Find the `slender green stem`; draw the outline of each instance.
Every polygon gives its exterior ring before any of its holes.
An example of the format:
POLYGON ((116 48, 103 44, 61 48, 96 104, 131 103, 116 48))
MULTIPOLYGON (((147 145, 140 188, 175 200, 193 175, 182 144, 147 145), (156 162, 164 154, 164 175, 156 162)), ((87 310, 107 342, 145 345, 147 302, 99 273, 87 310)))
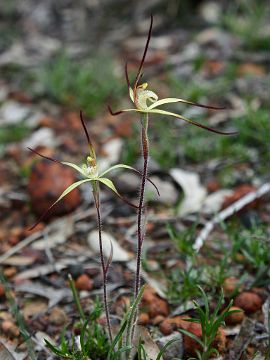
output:
POLYGON ((97 222, 99 237, 99 247, 101 264, 103 279, 103 301, 106 318, 107 325, 109 336, 109 337, 111 344, 113 339, 112 337, 112 333, 110 321, 108 301, 107 294, 107 280, 108 266, 106 265, 103 251, 102 232, 102 224, 101 220, 100 207, 99 188, 97 182, 93 182, 93 192, 95 203, 97 215, 97 222))
POLYGON ((74 281, 71 275, 72 274, 68 274, 68 278, 70 287, 73 295, 73 298, 74 300, 79 313, 82 321, 83 321, 87 318, 86 317, 82 308, 79 297, 74 281))

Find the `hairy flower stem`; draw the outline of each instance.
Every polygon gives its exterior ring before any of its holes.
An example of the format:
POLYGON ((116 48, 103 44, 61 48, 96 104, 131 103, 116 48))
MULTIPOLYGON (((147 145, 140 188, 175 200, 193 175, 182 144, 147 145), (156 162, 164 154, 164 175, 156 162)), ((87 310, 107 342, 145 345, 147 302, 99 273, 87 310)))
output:
POLYGON ((144 204, 145 188, 147 176, 148 166, 148 157, 149 153, 148 146, 148 137, 147 133, 148 129, 148 114, 144 114, 143 118, 141 120, 141 141, 143 161, 143 170, 141 180, 139 204, 138 212, 137 217, 137 249, 136 270, 135 281, 134 294, 136 299, 138 295, 140 287, 140 279, 141 261, 142 247, 144 239, 145 233, 143 225, 144 204))
POLYGON ((109 262, 106 265, 103 251, 102 232, 102 225, 100 211, 99 187, 97 183, 93 183, 93 192, 95 204, 97 215, 97 222, 99 237, 99 247, 101 264, 103 279, 103 302, 106 318, 107 325, 109 336, 109 337, 111 344, 113 339, 112 337, 112 333, 109 314, 109 309, 107 295, 107 275, 109 266, 109 262))

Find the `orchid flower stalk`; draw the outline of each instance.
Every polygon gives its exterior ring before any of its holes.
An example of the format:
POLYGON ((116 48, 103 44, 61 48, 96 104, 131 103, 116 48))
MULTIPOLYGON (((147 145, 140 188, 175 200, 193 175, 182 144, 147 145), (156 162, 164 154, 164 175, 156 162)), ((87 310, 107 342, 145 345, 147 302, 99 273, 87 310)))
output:
MULTIPOLYGON (((81 112, 80 113, 80 120, 86 136, 89 147, 89 154, 86 158, 86 162, 81 166, 76 165, 76 164, 64 161, 60 161, 43 155, 30 148, 28 149, 45 159, 70 167, 77 171, 83 178, 83 179, 72 184, 68 187, 37 221, 30 229, 31 230, 42 220, 43 220, 56 204, 76 188, 85 183, 91 183, 92 190, 97 216, 97 222, 99 238, 99 248, 103 280, 103 302, 110 342, 112 342, 112 332, 110 322, 110 317, 107 292, 107 280, 108 272, 113 256, 113 249, 111 243, 111 248, 110 255, 106 261, 103 250, 102 233, 102 222, 100 210, 100 191, 99 186, 104 185, 114 192, 119 197, 133 207, 138 208, 138 207, 127 200, 119 193, 114 184, 107 176, 111 171, 122 168, 130 170, 140 174, 140 172, 133 167, 123 164, 117 164, 100 173, 99 172, 96 155, 81 112)), ((158 191, 152 180, 147 179, 156 189, 158 191)))
POLYGON ((133 84, 132 86, 129 79, 127 62, 125 66, 125 74, 130 98, 135 107, 133 108, 129 108, 114 112, 109 105, 108 110, 114 116, 127 112, 133 112, 141 114, 141 141, 142 155, 144 162, 141 181, 139 205, 137 217, 137 264, 134 287, 134 296, 135 300, 138 295, 140 287, 140 273, 142 249, 145 233, 142 225, 142 221, 144 209, 144 201, 145 187, 148 168, 149 145, 148 134, 148 129, 149 115, 159 115, 173 117, 184 121, 190 124, 218 134, 227 135, 235 134, 235 132, 224 132, 214 129, 178 114, 161 108, 164 105, 175 103, 182 103, 186 104, 214 110, 222 110, 223 108, 196 103, 179 98, 169 98, 159 99, 157 94, 153 91, 148 89, 148 83, 146 82, 139 84, 139 82, 142 76, 142 71, 145 60, 151 37, 153 24, 153 18, 152 14, 146 43, 142 58, 133 84))

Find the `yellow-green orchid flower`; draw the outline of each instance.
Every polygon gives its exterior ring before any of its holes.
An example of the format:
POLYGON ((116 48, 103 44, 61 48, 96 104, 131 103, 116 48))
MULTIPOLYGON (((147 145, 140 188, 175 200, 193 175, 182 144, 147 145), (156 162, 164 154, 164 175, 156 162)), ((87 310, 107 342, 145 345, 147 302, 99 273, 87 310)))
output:
POLYGON ((135 112, 148 115, 151 114, 165 115, 177 118, 182 120, 193 125, 200 127, 212 132, 224 135, 231 135, 236 133, 234 132, 223 132, 209 127, 187 118, 179 114, 161 109, 160 108, 161 106, 174 103, 182 103, 199 107, 216 110, 221 110, 225 108, 204 105, 200 104, 189 101, 179 98, 169 98, 159 99, 157 94, 153 91, 148 89, 148 84, 149 83, 145 82, 139 85, 139 81, 142 75, 142 71, 150 40, 152 31, 153 21, 153 16, 151 16, 151 21, 146 44, 143 55, 133 86, 132 87, 128 75, 127 62, 125 66, 125 71, 126 79, 129 91, 129 95, 131 100, 135 106, 135 108, 129 108, 114 112, 109 105, 108 108, 112 116, 118 115, 125 112, 135 112))
MULTIPOLYGON (((76 164, 64 161, 59 161, 53 158, 48 157, 41 154, 34 149, 28 148, 30 150, 41 157, 59 164, 71 167, 79 173, 83 178, 83 179, 76 182, 70 185, 46 211, 30 229, 30 230, 34 228, 50 211, 54 206, 72 191, 76 188, 85 183, 91 183, 94 197, 95 201, 98 196, 98 184, 103 184, 111 190, 120 198, 126 202, 131 206, 137 208, 139 207, 130 202, 121 195, 116 188, 113 182, 107 176, 111 171, 122 168, 126 169, 131 170, 139 174, 141 174, 138 170, 130 166, 123 164, 119 164, 115 165, 104 171, 100 172, 99 171, 95 152, 87 130, 82 116, 82 112, 80 112, 80 119, 86 135, 89 147, 89 154, 86 158, 85 163, 81 166, 76 165, 76 164)), ((149 179, 147 179, 155 188, 159 195, 158 190, 154 183, 149 179)))

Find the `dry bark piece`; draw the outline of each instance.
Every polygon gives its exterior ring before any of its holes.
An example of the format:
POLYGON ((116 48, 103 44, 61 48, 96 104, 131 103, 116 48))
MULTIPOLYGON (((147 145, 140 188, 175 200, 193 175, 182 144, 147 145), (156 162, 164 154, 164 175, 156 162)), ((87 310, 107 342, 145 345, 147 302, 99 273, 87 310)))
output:
POLYGON ((228 355, 225 360, 239 360, 241 357, 243 353, 247 348, 251 341, 254 337, 255 322, 250 319, 246 317, 242 323, 240 331, 238 335, 233 343, 228 355))
MULTIPOLYGON (((70 168, 59 165, 59 164, 50 162, 46 160, 41 160, 32 167, 31 173, 29 178, 28 189, 32 206, 35 213, 39 216, 43 214, 61 194, 68 187, 77 180, 74 171, 70 168)), ((69 194, 62 199, 54 208, 52 214, 57 215, 60 215, 68 213, 75 209, 79 205, 81 200, 79 190, 76 188, 69 194)))
POLYGON ((93 280, 86 274, 81 274, 83 275, 79 276, 75 282, 76 287, 78 290, 82 290, 91 291, 93 288, 93 280))
POLYGON ((245 291, 240 294, 236 297, 234 301, 234 305, 240 308, 246 312, 248 314, 253 313, 261 309, 262 305, 262 298, 258 295, 257 294, 250 291, 245 291))
POLYGON ((225 320, 227 326, 228 325, 235 325, 239 324, 243 321, 244 317, 244 313, 243 310, 236 306, 233 306, 229 309, 232 310, 237 310, 238 312, 233 313, 227 316, 225 320))

